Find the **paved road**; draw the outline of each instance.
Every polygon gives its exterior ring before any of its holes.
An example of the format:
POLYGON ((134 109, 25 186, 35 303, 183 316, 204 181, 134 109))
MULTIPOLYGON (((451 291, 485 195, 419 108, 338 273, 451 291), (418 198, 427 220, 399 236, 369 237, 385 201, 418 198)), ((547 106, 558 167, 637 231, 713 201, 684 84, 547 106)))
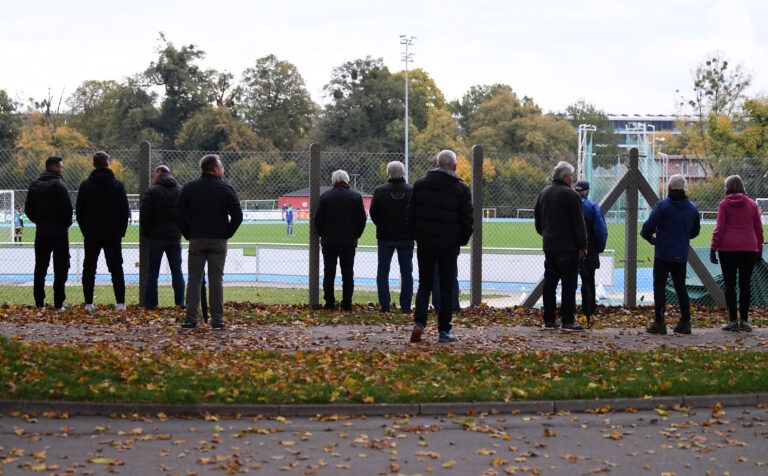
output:
POLYGON ((604 471, 622 475, 645 474, 765 474, 768 469, 767 408, 735 407, 721 410, 706 408, 684 411, 647 411, 597 414, 452 416, 433 417, 295 418, 222 420, 100 417, 82 416, 63 419, 40 416, 33 418, 5 415, 0 418, 0 471, 5 475, 28 474, 33 470, 46 473, 107 474, 111 471, 126 474, 222 474, 229 470, 259 474, 340 474, 359 475, 436 473, 462 475, 499 474, 585 474, 604 471))

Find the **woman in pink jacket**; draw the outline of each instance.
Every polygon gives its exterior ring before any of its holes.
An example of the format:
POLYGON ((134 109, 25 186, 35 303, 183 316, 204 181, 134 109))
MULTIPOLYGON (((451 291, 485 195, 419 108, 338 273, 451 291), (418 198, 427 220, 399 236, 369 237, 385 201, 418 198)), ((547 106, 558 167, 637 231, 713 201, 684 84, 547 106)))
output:
POLYGON ((748 323, 748 314, 750 302, 751 279, 754 263, 762 257, 763 231, 760 212, 755 202, 746 196, 743 182, 740 176, 733 175, 726 178, 725 183, 726 197, 719 203, 716 226, 713 233, 710 255, 710 262, 718 264, 717 253, 718 251, 725 285, 725 298, 730 321, 721 327, 724 331, 752 330, 748 323), (739 276, 739 307, 741 322, 737 322, 736 293, 735 289, 737 271, 739 276))

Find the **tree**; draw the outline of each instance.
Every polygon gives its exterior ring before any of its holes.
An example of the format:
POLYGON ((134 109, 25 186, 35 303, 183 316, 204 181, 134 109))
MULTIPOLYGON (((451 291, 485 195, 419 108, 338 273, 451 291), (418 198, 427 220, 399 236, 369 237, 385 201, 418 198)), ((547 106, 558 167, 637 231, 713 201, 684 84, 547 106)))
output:
MULTIPOLYGON (((446 109, 446 105, 444 96, 434 81, 422 68, 417 68, 409 71, 408 81, 409 117, 409 126, 412 121, 417 129, 421 130, 427 127, 429 111, 436 109, 446 109)), ((393 74, 394 79, 401 84, 401 91, 399 98, 404 101, 404 92, 405 70, 393 74)))
POLYGON ((447 110, 443 109, 432 108, 428 111, 426 127, 415 135, 410 141, 409 147, 414 153, 423 152, 435 152, 445 149, 450 149, 458 152, 464 150, 465 147, 460 138, 458 125, 447 110))
POLYGON ((160 39, 165 45, 159 52, 158 61, 153 61, 144 73, 145 78, 152 84, 164 87, 164 96, 162 100, 160 114, 154 123, 155 127, 163 136, 164 146, 174 148, 177 136, 181 129, 184 122, 196 112, 208 106, 215 98, 213 83, 213 78, 216 73, 212 70, 204 70, 196 63, 205 57, 205 53, 193 44, 183 46, 178 49, 160 32, 160 39))
POLYGON ((88 148, 90 144, 87 138, 80 132, 66 125, 60 125, 56 126, 53 122, 48 120, 42 112, 30 109, 24 117, 24 123, 21 129, 21 136, 16 145, 17 148, 52 152, 58 150, 66 150, 88 148))
POLYGON ((583 124, 595 126, 596 130, 593 136, 593 151, 596 155, 594 163, 595 166, 612 166, 617 156, 620 152, 619 143, 619 137, 610 125, 608 115, 603 111, 592 104, 588 103, 582 98, 567 107, 565 113, 557 115, 558 119, 565 119, 576 129, 583 124))
POLYGON ((375 59, 368 57, 347 62, 333 70, 332 79, 324 88, 326 96, 333 101, 326 105, 320 118, 318 130, 322 142, 328 146, 354 151, 381 152, 404 151, 404 144, 399 140, 392 122, 402 119, 404 114, 403 102, 395 99, 402 95, 402 86, 383 64, 382 58, 375 59))
POLYGON ((242 93, 240 105, 245 122, 249 124, 256 134, 272 141, 279 150, 293 150, 299 140, 306 138, 311 127, 317 108, 306 89, 304 81, 295 66, 289 62, 280 60, 274 54, 257 59, 254 67, 245 69, 241 85, 242 93))
POLYGON ((503 90, 498 94, 489 98, 480 104, 473 115, 470 127, 473 132, 470 138, 472 144, 481 144, 488 155, 507 157, 521 153, 530 153, 546 156, 574 154, 577 144, 577 135, 572 126, 566 121, 558 120, 552 115, 542 115, 541 110, 530 98, 524 98, 522 103, 512 91, 503 90))
POLYGON ((0 89, 0 148, 13 148, 20 133, 22 122, 21 118, 16 112, 18 106, 17 102, 10 97, 5 90, 0 89))
POLYGON ((510 85, 496 83, 491 85, 476 85, 471 87, 464 95, 461 100, 454 100, 448 103, 448 108, 458 123, 464 137, 468 137, 471 133, 470 124, 471 119, 478 106, 484 101, 504 91, 512 93, 512 89, 510 85))
POLYGON ((84 81, 66 101, 71 111, 67 124, 83 133, 95 146, 106 149, 135 148, 143 140, 158 142, 160 137, 152 127, 153 122, 158 114, 154 106, 155 96, 143 90, 136 79, 128 78, 122 84, 115 81, 84 81))
POLYGON ((196 113, 189 120, 185 122, 177 138, 177 144, 179 148, 189 150, 220 151, 236 151, 275 150, 274 145, 268 140, 259 137, 242 121, 231 114, 229 110, 223 107, 209 107, 196 113))
POLYGON ((745 72, 739 64, 729 70, 729 62, 721 52, 715 52, 708 55, 706 59, 697 66, 693 74, 693 98, 689 100, 689 105, 693 108, 701 123, 711 114, 731 116, 742 101, 744 92, 751 83, 751 75, 745 72))

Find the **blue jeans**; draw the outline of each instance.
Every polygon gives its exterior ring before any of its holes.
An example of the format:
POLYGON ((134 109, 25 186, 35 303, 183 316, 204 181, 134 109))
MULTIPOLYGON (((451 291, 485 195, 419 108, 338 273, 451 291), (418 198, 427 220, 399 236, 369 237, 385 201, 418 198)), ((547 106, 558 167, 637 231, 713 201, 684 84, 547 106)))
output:
POLYGON ((148 261, 149 266, 147 278, 145 298, 145 307, 152 310, 158 306, 158 283, 159 271, 163 254, 165 253, 167 257, 172 276, 172 284, 174 292, 174 301, 177 306, 184 307, 185 291, 185 284, 181 267, 182 262, 181 251, 181 244, 180 240, 174 241, 167 241, 150 238, 149 242, 148 261))
POLYGON ((396 249, 397 251, 401 280, 400 303, 400 308, 402 312, 410 312, 413 294, 412 260, 413 256, 414 240, 406 240, 390 241, 378 240, 378 261, 377 278, 378 298, 383 312, 386 312, 390 310, 391 299, 389 287, 389 275, 392 257, 396 249))

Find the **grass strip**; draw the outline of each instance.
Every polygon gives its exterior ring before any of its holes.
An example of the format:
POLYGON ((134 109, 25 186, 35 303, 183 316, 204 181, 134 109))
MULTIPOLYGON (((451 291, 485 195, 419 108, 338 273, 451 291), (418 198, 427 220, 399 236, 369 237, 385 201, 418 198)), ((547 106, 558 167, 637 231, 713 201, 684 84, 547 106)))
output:
POLYGON ((0 398, 90 401, 260 403, 338 403, 484 401, 497 401, 739 393, 764 391, 768 375, 768 353, 715 350, 669 350, 650 352, 631 351, 558 354, 539 352, 528 354, 495 353, 399 352, 325 350, 287 354, 276 352, 196 352, 177 350, 158 353, 141 350, 124 351, 95 347, 52 346, 0 339, 0 398))

